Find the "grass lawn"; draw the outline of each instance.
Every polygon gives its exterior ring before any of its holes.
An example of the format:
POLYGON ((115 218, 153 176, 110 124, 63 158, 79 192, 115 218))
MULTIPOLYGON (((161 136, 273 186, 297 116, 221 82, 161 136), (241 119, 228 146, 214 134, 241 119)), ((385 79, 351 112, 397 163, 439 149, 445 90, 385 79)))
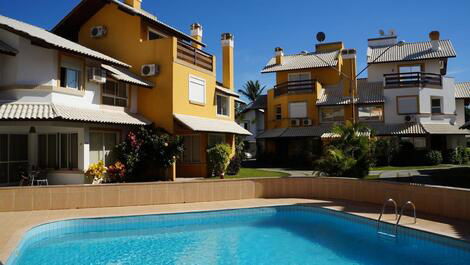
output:
POLYGON ((232 176, 226 175, 225 178, 228 179, 248 178, 265 177, 285 177, 289 176, 289 174, 281 172, 262 170, 250 168, 241 168, 239 173, 236 175, 232 176))
POLYGON ((379 177, 379 175, 369 175, 364 178, 365 179, 370 179, 368 180, 373 179, 378 179, 379 177))
POLYGON ((403 167, 398 166, 394 166, 378 167, 374 167, 369 170, 373 171, 383 171, 400 170, 417 169, 415 170, 426 169, 441 168, 448 167, 452 167, 455 165, 445 164, 439 164, 441 165, 427 166, 401 166, 403 167))

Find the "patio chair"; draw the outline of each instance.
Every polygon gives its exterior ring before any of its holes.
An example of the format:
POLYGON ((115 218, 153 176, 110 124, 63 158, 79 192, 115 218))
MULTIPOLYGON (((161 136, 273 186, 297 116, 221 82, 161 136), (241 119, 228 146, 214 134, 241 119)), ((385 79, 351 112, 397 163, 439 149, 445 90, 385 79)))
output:
POLYGON ((48 186, 47 172, 46 170, 42 170, 38 169, 36 170, 32 170, 30 174, 31 181, 31 185, 33 186, 35 185, 39 186, 44 185, 48 186))

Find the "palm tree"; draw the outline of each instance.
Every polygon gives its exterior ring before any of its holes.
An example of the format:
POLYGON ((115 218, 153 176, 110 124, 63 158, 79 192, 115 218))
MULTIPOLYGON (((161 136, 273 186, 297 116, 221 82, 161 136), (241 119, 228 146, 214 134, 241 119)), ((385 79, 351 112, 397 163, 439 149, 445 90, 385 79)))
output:
POLYGON ((252 102, 255 101, 257 97, 261 95, 264 90, 266 86, 261 86, 260 82, 258 80, 254 81, 252 80, 248 80, 243 87, 244 88, 237 91, 249 99, 251 103, 252 102))

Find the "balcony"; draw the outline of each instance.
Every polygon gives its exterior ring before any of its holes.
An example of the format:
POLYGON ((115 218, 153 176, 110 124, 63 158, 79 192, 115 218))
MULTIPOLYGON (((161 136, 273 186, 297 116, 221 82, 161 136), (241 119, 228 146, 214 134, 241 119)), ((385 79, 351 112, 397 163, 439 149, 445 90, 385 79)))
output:
POLYGON ((442 76, 438 74, 419 72, 412 72, 408 73, 384 74, 385 88, 397 88, 418 87, 442 87, 442 76))
POLYGON ((201 50, 184 43, 180 42, 178 42, 177 47, 177 58, 186 62, 202 68, 209 71, 213 72, 213 56, 201 50))
POLYGON ((291 81, 286 82, 278 84, 279 85, 274 86, 274 96, 279 96, 284 94, 297 93, 310 93, 314 91, 315 85, 317 81, 312 79, 311 80, 291 81))

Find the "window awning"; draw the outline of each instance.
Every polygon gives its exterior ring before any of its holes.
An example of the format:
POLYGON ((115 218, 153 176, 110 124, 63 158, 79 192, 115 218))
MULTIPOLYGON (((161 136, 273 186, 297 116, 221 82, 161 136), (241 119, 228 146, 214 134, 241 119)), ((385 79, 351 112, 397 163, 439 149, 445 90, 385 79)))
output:
POLYGON ((0 120, 6 120, 10 121, 15 120, 62 120, 84 122, 114 124, 131 125, 149 125, 151 122, 137 114, 127 112, 123 110, 93 109, 72 107, 48 103, 29 103, 11 102, 0 104, 0 120))
POLYGON ((227 95, 232 96, 238 98, 239 98, 239 94, 238 94, 230 89, 217 85, 216 84, 216 89, 217 91, 227 95))
POLYGON ((470 134, 470 130, 464 129, 460 129, 458 125, 444 124, 436 124, 438 123, 432 124, 427 124, 423 123, 422 125, 427 132, 431 134, 437 134, 458 135, 466 135, 470 134))
POLYGON ((121 81, 135 85, 152 88, 154 85, 152 82, 148 81, 128 70, 120 67, 116 67, 104 64, 102 64, 101 67, 106 70, 107 70, 110 75, 116 79, 120 81, 121 81))
POLYGON ((174 118, 178 121, 186 126, 190 129, 194 131, 207 132, 211 132, 230 133, 242 135, 251 135, 251 133, 242 127, 234 121, 230 120, 225 120, 205 118, 187 115, 181 114, 174 114, 174 118))

